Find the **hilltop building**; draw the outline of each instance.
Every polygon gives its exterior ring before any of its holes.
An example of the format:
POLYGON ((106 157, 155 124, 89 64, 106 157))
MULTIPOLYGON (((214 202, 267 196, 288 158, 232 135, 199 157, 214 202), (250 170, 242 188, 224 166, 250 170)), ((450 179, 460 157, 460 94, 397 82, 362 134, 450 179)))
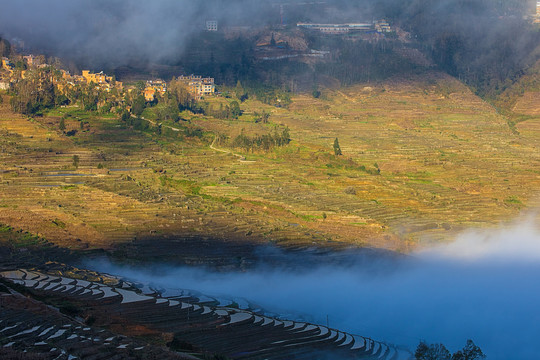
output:
POLYGON ((189 92, 198 100, 205 95, 209 95, 214 94, 215 90, 214 78, 202 78, 201 76, 191 75, 189 76, 182 76, 178 77, 178 81, 182 82, 186 85, 189 92))

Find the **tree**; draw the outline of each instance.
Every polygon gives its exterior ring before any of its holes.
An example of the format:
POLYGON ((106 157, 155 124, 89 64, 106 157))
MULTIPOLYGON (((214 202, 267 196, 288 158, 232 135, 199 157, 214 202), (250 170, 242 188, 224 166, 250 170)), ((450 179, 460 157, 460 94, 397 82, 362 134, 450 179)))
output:
POLYGON ((73 155, 72 159, 73 161, 73 165, 75 168, 76 169, 78 168, 79 162, 80 159, 78 155, 73 155))
POLYGON ((451 360, 451 355, 450 353, 443 344, 431 344, 429 345, 423 341, 421 341, 417 348, 415 352, 415 360, 451 360))
POLYGON ((0 38, 0 57, 9 57, 11 54, 11 46, 9 42, 1 37, 0 38))
POLYGON ((237 101, 232 101, 229 106, 230 112, 233 118, 238 118, 241 114, 242 113, 239 105, 237 101))
POLYGON ((486 358, 481 349, 476 345, 475 345, 473 341, 469 339, 465 347, 461 350, 453 354, 452 360, 481 360, 486 358))
POLYGON ((246 91, 239 80, 238 80, 236 85, 235 92, 235 96, 242 102, 246 101, 249 97, 248 93, 246 91))
POLYGON ((184 82, 178 80, 173 78, 169 84, 167 92, 167 99, 175 101, 177 107, 181 110, 185 109, 189 109, 192 105, 194 100, 192 95, 190 93, 184 82))
POLYGON ((476 346, 472 340, 467 340, 467 344, 463 349, 456 352, 452 355, 450 353, 443 344, 428 344, 423 341, 420 342, 415 352, 415 359, 418 360, 481 360, 486 359, 486 357, 478 346, 476 346))
POLYGON ((96 111, 97 109, 97 105, 99 101, 99 96, 98 92, 93 84, 89 84, 91 85, 86 86, 81 89, 81 93, 80 95, 82 103, 83 106, 86 111, 96 111))
POLYGON ((145 99, 143 95, 138 95, 133 102, 133 105, 131 110, 134 115, 139 116, 142 114, 145 108, 145 99))
POLYGON ((59 130, 64 131, 66 129, 65 122, 64 118, 61 118, 59 125, 59 130))
POLYGON ((168 100, 165 106, 156 109, 157 116, 157 120, 163 121, 166 120, 171 120, 175 122, 179 121, 179 110, 177 106, 178 105, 175 105, 174 101, 168 100))
POLYGON ((55 89, 51 79, 52 75, 49 69, 45 69, 29 73, 26 78, 18 82, 15 86, 14 91, 15 95, 10 99, 11 105, 13 110, 20 113, 29 115, 34 114, 41 110, 54 107, 55 103, 55 89))
POLYGON ((263 110, 263 112, 261 113, 255 112, 254 114, 255 118, 255 122, 257 123, 259 122, 268 123, 270 117, 270 113, 268 112, 263 110))
POLYGON ((239 99, 242 94, 244 93, 244 89, 239 79, 236 84, 235 90, 235 94, 238 99, 239 99))
POLYGON ((121 114, 121 121, 126 122, 131 118, 131 117, 130 113, 126 110, 123 110, 121 114))
POLYGON ((333 146, 334 152, 336 156, 342 155, 342 151, 341 151, 339 143, 338 138, 335 138, 333 146))
POLYGON ((287 126, 282 132, 280 140, 279 145, 280 146, 289 144, 290 140, 290 134, 289 129, 287 126))
POLYGON ((137 95, 142 94, 146 86, 145 82, 141 80, 142 81, 137 81, 137 83, 135 85, 136 93, 137 95))

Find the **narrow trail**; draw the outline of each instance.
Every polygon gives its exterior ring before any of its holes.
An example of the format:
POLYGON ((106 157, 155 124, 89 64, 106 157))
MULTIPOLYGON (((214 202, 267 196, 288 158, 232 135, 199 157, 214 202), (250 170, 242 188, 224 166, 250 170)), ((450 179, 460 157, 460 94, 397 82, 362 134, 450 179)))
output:
POLYGON ((337 93, 344 97, 347 100, 353 103, 357 103, 357 100, 351 97, 340 91, 337 91, 337 93))
MULTIPOLYGON (((244 163, 254 163, 257 161, 251 160, 246 160, 246 157, 228 150, 222 149, 217 148, 214 146, 217 139, 217 136, 215 136, 213 141, 210 145, 211 149, 216 151, 225 153, 230 154, 238 158, 238 161, 244 163)), ((158 123, 152 120, 144 118, 145 117, 140 117, 140 119, 144 120, 150 123, 155 126, 161 125, 163 127, 168 128, 172 130, 178 132, 182 130, 168 125, 163 125, 162 123, 158 123)))
MULTIPOLYGON (((177 132, 181 131, 181 129, 166 125, 164 125, 161 123, 158 124, 158 123, 152 120, 147 119, 143 117, 140 117, 140 119, 144 120, 154 125, 155 126, 160 126, 171 129, 172 130, 177 132)), ((130 116, 134 117, 133 115, 130 116)))
POLYGON ((254 163, 257 161, 249 160, 251 161, 246 160, 245 156, 238 154, 228 150, 222 149, 217 148, 214 146, 217 139, 217 134, 214 138, 213 142, 210 144, 210 148, 213 150, 224 153, 231 154, 236 157, 237 157, 239 162, 246 163, 254 163))

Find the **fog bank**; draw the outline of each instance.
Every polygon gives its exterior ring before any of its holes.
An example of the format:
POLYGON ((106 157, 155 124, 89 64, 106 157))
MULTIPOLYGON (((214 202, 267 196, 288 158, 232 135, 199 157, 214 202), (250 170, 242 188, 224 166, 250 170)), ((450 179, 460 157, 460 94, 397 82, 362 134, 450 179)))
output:
POLYGON ((340 22, 370 21, 379 18, 389 19, 393 25, 402 26, 432 46, 436 61, 453 74, 463 73, 462 64, 457 58, 467 58, 466 64, 472 71, 494 57, 498 60, 495 71, 504 72, 524 62, 539 38, 527 33, 527 26, 521 19, 524 14, 531 14, 534 10, 534 1, 446 0, 414 0, 410 1, 388 0, 329 0, 317 2, 270 0, 209 0, 201 1, 179 0, 11 0, 0 0, 0 36, 23 39, 27 48, 86 64, 111 67, 146 61, 178 60, 189 40, 204 29, 207 20, 219 20, 219 27, 254 25, 258 27, 269 25, 276 26, 280 23, 280 9, 283 10, 286 24, 294 25, 295 21, 340 22), (473 50, 481 46, 481 52, 473 50))
POLYGON ((138 269, 112 264, 108 261, 88 262, 85 266, 163 288, 193 289, 212 296, 227 296, 231 298, 245 298, 269 311, 281 314, 284 318, 302 319, 326 325, 327 315, 331 327, 395 344, 406 345, 413 350, 421 339, 431 343, 443 343, 453 352, 464 346, 467 339, 473 339, 491 359, 535 359, 537 352, 536 346, 540 333, 540 284, 536 279, 540 271, 540 231, 530 222, 523 222, 505 230, 475 231, 462 234, 454 243, 418 253, 390 267, 382 261, 374 268, 363 261, 344 265, 321 266, 292 272, 282 268, 274 269, 265 266, 246 273, 217 273, 198 268, 155 266, 138 269))

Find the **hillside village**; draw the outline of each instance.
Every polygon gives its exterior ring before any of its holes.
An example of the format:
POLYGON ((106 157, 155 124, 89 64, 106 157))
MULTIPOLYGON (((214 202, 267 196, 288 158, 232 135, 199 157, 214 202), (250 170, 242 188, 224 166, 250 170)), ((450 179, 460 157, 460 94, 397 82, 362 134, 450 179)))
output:
MULTIPOLYGON (((11 58, 3 57, 0 70, 0 90, 13 90, 19 82, 26 79, 30 76, 46 70, 51 71, 50 80, 59 93, 70 98, 68 94, 82 87, 86 87, 91 90, 109 95, 101 96, 102 100, 97 106, 101 108, 108 99, 114 98, 114 100, 119 101, 128 94, 137 96, 140 94, 132 94, 136 90, 141 90, 139 86, 132 84, 127 85, 102 71, 96 73, 83 69, 81 75, 73 75, 68 71, 46 63, 44 56, 28 55, 24 56, 16 55, 11 58)), ((186 89, 194 100, 200 100, 204 97, 213 95, 216 90, 213 78, 191 75, 187 76, 181 75, 176 80, 184 85, 186 89)), ((146 102, 153 102, 164 96, 167 91, 167 82, 162 79, 154 79, 145 81, 142 94, 146 102)))

